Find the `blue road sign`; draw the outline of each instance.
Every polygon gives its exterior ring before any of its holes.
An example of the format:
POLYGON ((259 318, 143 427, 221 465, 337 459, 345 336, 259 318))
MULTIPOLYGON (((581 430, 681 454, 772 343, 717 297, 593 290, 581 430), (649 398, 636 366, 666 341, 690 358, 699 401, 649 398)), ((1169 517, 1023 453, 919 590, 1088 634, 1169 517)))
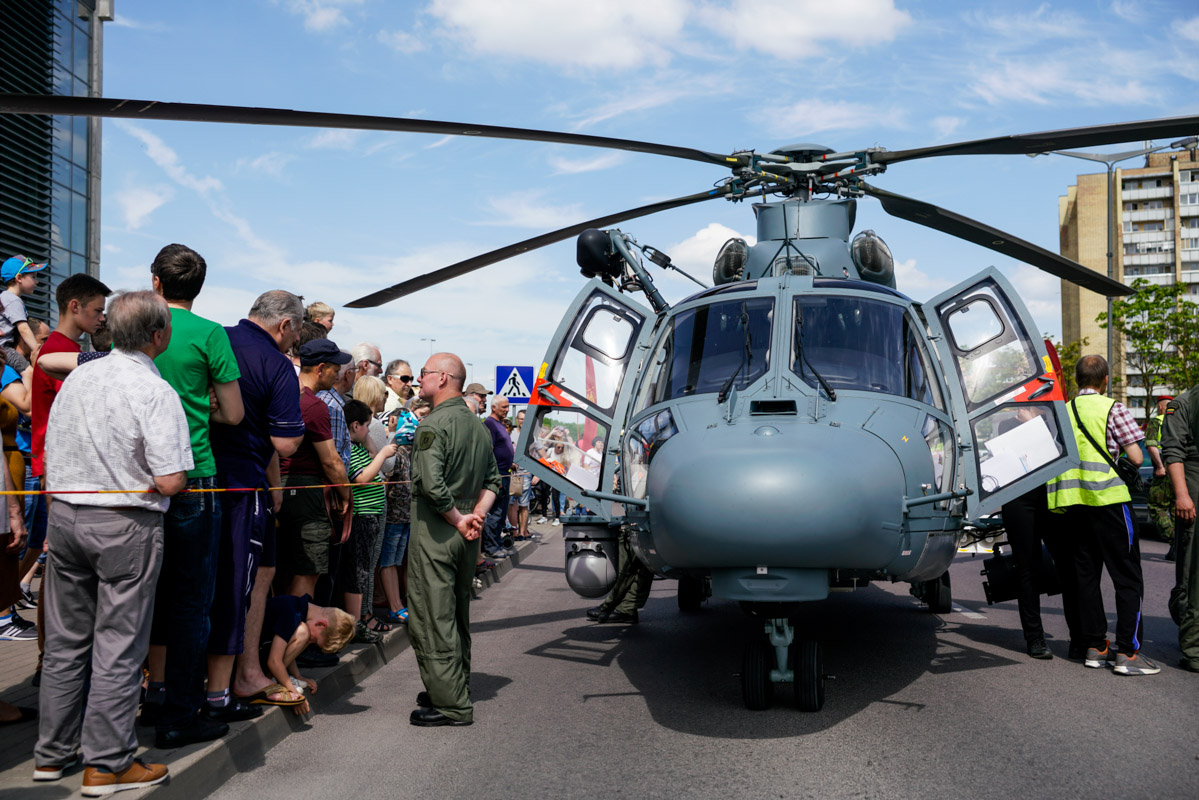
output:
POLYGON ((496 366, 495 391, 496 395, 506 397, 510 403, 524 404, 528 403, 534 381, 534 366, 496 366))

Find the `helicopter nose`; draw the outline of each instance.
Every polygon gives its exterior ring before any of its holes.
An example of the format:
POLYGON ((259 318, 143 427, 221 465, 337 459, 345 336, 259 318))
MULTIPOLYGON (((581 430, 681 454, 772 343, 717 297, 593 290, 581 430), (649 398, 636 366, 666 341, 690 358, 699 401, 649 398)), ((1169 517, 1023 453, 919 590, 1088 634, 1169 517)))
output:
POLYGON ((755 422, 718 429, 680 432, 665 443, 650 465, 647 488, 654 545, 665 562, 676 568, 768 565, 776 567, 881 569, 897 556, 901 542, 902 504, 906 486, 901 461, 879 437, 860 429, 822 424, 755 422))

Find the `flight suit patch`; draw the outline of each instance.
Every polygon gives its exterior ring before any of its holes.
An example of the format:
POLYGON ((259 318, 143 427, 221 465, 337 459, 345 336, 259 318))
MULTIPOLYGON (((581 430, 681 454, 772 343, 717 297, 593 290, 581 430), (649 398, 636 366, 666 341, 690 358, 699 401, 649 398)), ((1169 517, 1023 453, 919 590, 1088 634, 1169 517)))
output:
POLYGON ((431 430, 417 431, 416 443, 417 449, 422 451, 430 448, 436 440, 436 433, 431 430))

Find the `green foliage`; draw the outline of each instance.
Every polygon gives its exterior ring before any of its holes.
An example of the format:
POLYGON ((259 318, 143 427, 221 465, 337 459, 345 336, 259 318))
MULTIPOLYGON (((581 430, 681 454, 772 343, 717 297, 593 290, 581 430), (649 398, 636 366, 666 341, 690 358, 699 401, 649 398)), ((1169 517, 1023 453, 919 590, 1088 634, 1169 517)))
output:
MULTIPOLYGON (((1185 300, 1186 285, 1180 283, 1156 284, 1139 277, 1130 285, 1136 292, 1128 297, 1113 298, 1111 328, 1125 341, 1126 365, 1141 372, 1139 378, 1129 381, 1130 385, 1137 385, 1145 388, 1147 398, 1155 397, 1166 384, 1185 387, 1194 383, 1190 375, 1199 369, 1192 355, 1188 358, 1177 345, 1176 338, 1197 340, 1185 343, 1186 351, 1193 354, 1199 350, 1199 342, 1193 329, 1196 320, 1194 305, 1185 300)), ((1096 319, 1105 330, 1109 324, 1107 312, 1101 312, 1096 319)))
POLYGON ((1073 398, 1077 393, 1078 388, 1075 379, 1075 369, 1077 362, 1084 354, 1085 349, 1089 346, 1089 338, 1085 337, 1081 340, 1066 344, 1055 342, 1055 346, 1063 373, 1063 390, 1067 399, 1073 398))

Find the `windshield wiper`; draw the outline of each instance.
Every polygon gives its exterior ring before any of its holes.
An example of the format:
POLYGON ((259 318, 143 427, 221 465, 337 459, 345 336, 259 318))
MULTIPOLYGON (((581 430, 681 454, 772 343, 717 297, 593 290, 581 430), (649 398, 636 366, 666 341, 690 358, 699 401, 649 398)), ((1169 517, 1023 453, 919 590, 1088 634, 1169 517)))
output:
POLYGON ((797 354, 801 369, 801 377, 803 377, 802 368, 806 365, 811 371, 821 387, 826 393, 830 401, 836 401, 836 393, 824 378, 811 364, 803 350, 803 332, 804 322, 802 306, 797 306, 796 341, 797 354))
POLYGON ((738 375, 747 364, 752 362, 752 336, 749 325, 749 316, 746 303, 743 301, 741 305, 741 311, 738 324, 745 329, 745 341, 741 361, 734 373, 730 376, 722 387, 717 397, 718 406, 724 403, 733 384, 738 375))

